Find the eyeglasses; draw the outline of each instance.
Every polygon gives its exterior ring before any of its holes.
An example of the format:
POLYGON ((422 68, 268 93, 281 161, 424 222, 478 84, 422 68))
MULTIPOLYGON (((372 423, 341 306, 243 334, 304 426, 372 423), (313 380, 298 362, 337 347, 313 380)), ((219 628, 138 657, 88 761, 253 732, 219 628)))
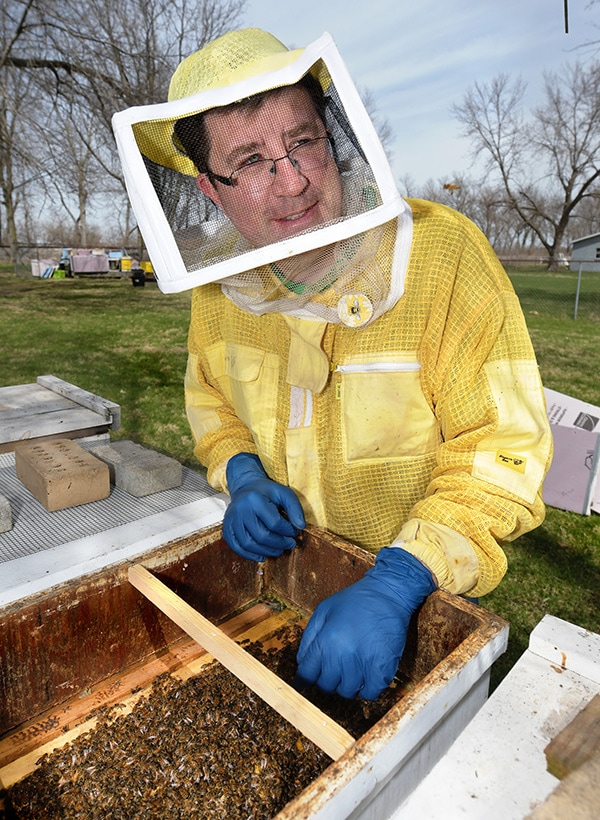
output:
POLYGON ((246 164, 237 169, 228 177, 218 175, 211 171, 208 172, 210 178, 228 186, 237 186, 249 189, 256 189, 270 187, 276 175, 276 163, 286 159, 290 161, 293 167, 301 173, 314 171, 323 168, 332 157, 332 137, 325 136, 306 140, 293 148, 281 157, 274 159, 261 159, 251 160, 246 164))

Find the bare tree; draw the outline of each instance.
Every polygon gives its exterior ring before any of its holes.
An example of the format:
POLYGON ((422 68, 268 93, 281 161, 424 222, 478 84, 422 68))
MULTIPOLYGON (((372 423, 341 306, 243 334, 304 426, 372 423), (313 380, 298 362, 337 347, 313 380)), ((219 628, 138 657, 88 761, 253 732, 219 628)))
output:
POLYGON ((368 88, 364 87, 358 89, 361 98, 367 112, 374 126, 389 161, 391 162, 393 158, 393 153, 391 148, 395 135, 389 119, 379 111, 374 93, 368 88))
POLYGON ((20 76, 0 68, 0 94, 2 98, 0 109, 0 190, 3 219, 0 223, 0 244, 8 246, 10 262, 14 260, 18 241, 18 214, 27 201, 28 188, 33 185, 38 186, 44 173, 43 166, 32 135, 37 123, 31 117, 35 96, 30 79, 24 75, 20 76))
MULTIPOLYGON (((584 20, 585 31, 594 31, 596 35, 590 35, 586 42, 577 47, 583 52, 588 51, 593 53, 597 53, 600 46, 600 39, 598 35, 600 28, 597 20, 588 19, 584 20)), ((584 8, 585 11, 593 13, 595 7, 600 5, 600 0, 588 0, 584 8)))
POLYGON ((475 83, 465 94, 462 103, 452 106, 452 113, 463 126, 463 134, 471 139, 474 156, 484 156, 488 173, 503 189, 507 205, 545 248, 549 256, 549 267, 555 268, 566 238, 569 222, 586 198, 600 197, 600 64, 591 64, 587 69, 578 63, 566 67, 561 74, 545 73, 545 100, 526 117, 523 111, 524 84, 520 79, 512 80, 508 75, 499 75, 489 84, 475 83))
MULTIPOLYGON (((8 0, 0 15, 0 75, 26 77, 36 93, 28 119, 22 111, 16 125, 26 134, 36 109, 53 110, 56 131, 46 136, 45 168, 52 169, 55 196, 84 229, 91 204, 119 184, 122 198, 126 199, 111 126, 113 112, 131 106, 166 100, 169 78, 182 57, 235 26, 245 7, 246 0, 8 0), (62 143, 55 138, 61 128, 65 128, 62 143), (104 182, 98 180, 98 169, 102 169, 104 182)), ((4 165, 5 143, 0 164, 4 165)))
POLYGON ((97 160, 97 152, 96 147, 98 130, 97 123, 90 112, 78 110, 75 118, 67 108, 56 127, 45 130, 44 135, 49 163, 48 167, 47 184, 53 199, 61 204, 63 210, 72 221, 78 246, 87 248, 90 211, 90 205, 97 197, 97 192, 103 190, 106 186, 104 170, 97 160))

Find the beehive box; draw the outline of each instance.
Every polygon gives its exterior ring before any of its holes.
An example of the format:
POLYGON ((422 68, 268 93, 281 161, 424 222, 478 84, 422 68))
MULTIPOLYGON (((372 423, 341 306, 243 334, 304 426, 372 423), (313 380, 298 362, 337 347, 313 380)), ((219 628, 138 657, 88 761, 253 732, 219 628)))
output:
MULTIPOLYGON (((0 610, 0 787, 6 788, 33 770, 40 756, 92 727, 100 708, 126 702, 161 674, 175 675, 202 663, 203 651, 132 587, 127 578, 127 562, 23 600, 0 610)), ((400 672, 407 684, 403 695, 373 727, 279 811, 278 820, 309 818, 382 818, 401 802, 446 749, 486 699, 490 665, 505 650, 508 628, 502 619, 459 598, 438 591, 430 596, 413 620, 400 672)), ((369 554, 326 532, 309 526, 298 548, 288 556, 260 565, 239 559, 222 540, 219 527, 204 530, 141 556, 138 560, 199 612, 238 637, 271 634, 287 613, 308 617, 320 600, 361 577, 374 560, 369 554)))

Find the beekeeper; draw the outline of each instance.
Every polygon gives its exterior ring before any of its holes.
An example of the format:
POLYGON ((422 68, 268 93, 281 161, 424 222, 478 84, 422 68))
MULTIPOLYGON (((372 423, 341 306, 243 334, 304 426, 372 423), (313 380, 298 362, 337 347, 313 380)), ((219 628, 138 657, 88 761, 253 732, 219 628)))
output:
POLYGON ((247 29, 226 34, 182 61, 171 80, 169 102, 116 115, 115 129, 130 194, 161 286, 166 292, 193 287, 185 397, 197 457, 206 466, 209 483, 232 497, 222 522, 225 541, 243 558, 259 562, 291 550, 308 520, 376 554, 375 564, 360 581, 321 602, 308 623, 298 652, 299 678, 346 697, 376 698, 395 676, 412 614, 436 587, 466 596, 482 596, 497 585, 507 569, 502 544, 539 525, 545 515, 540 491, 551 453, 551 439, 535 357, 516 296, 492 249, 474 224, 452 209, 431 202, 402 199, 397 193, 385 154, 331 38, 327 35, 305 49, 291 51, 265 31, 247 29))

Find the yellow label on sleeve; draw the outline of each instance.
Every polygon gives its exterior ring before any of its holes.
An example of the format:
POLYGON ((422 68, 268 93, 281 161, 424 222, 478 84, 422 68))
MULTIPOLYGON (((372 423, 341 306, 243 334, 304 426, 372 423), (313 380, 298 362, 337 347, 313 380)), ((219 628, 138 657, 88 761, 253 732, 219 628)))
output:
POLYGON ((524 474, 526 469, 527 459, 523 457, 505 451, 499 450, 496 453, 496 463, 504 466, 519 473, 524 474))

